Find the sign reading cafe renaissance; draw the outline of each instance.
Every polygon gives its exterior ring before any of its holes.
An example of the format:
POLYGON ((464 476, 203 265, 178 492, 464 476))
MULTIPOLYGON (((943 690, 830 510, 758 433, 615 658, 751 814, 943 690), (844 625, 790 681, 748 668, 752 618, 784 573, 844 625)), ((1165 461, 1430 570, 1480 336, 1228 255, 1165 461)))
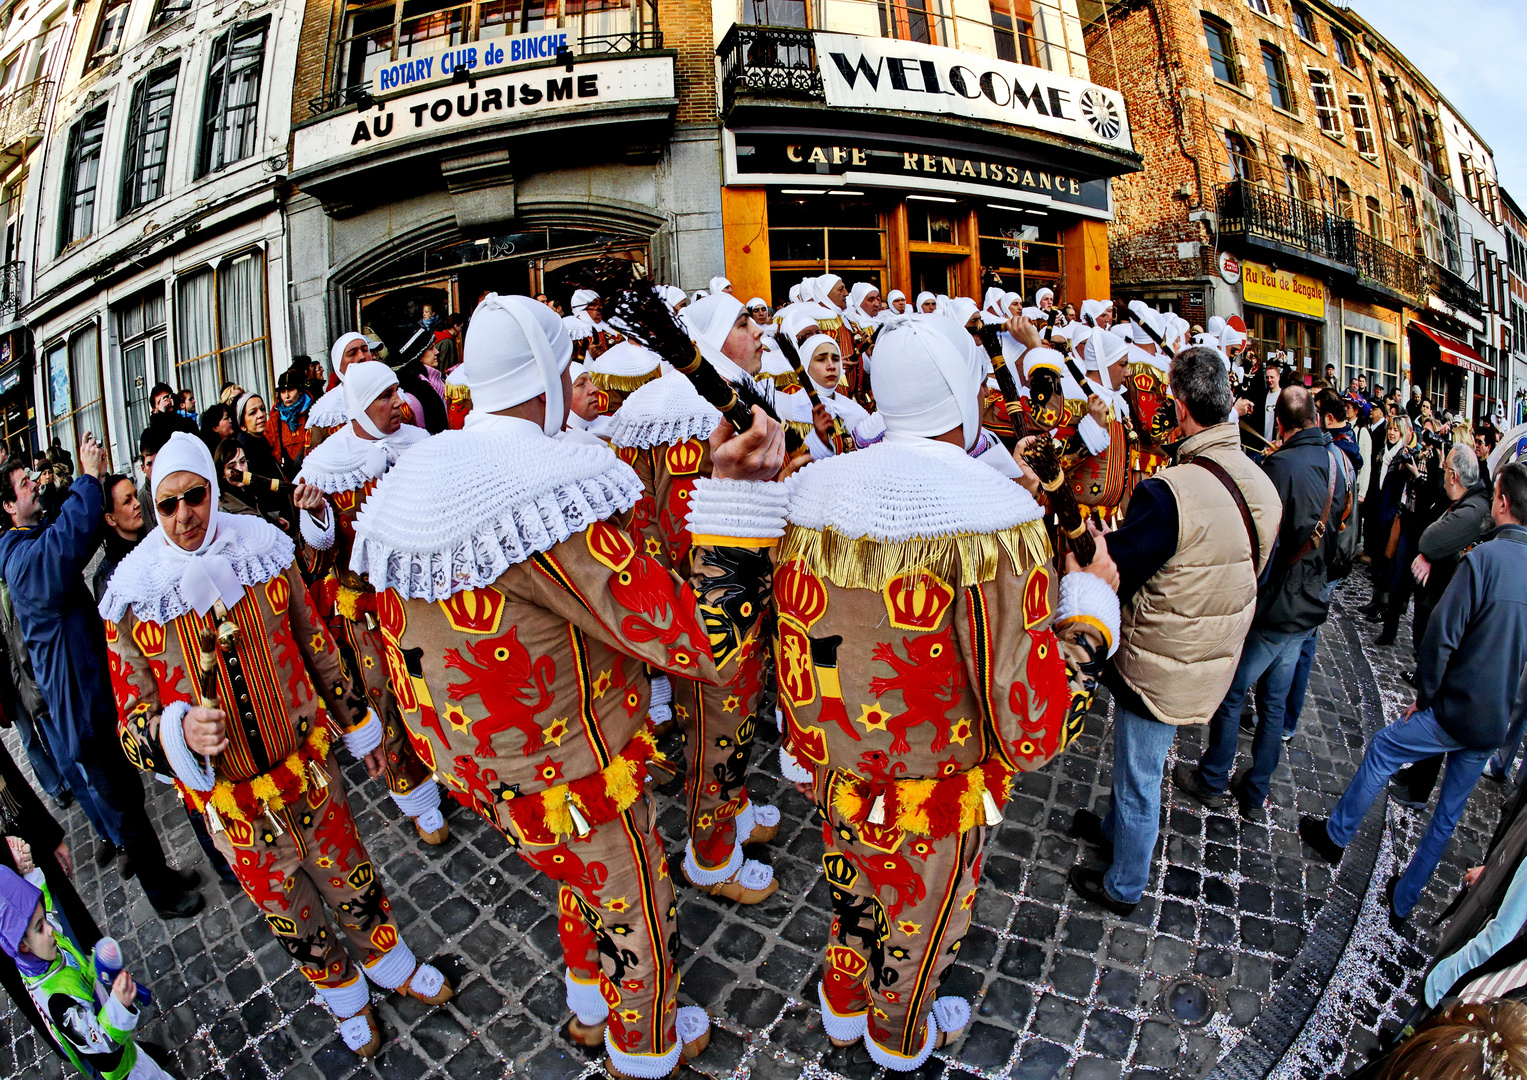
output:
POLYGON ((828 106, 840 108, 876 109, 943 114, 1032 128, 1115 149, 1133 149, 1123 98, 1116 91, 1042 68, 1021 65, 948 48, 898 40, 820 32, 813 35, 828 106))

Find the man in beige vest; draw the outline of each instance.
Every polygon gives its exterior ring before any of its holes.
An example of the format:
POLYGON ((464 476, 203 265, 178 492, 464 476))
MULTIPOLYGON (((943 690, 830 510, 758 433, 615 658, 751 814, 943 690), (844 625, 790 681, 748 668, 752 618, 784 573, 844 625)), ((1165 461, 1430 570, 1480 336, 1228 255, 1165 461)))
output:
POLYGON ((1067 878, 1078 894, 1124 917, 1133 911, 1144 890, 1158 833, 1163 769, 1177 726, 1206 723, 1228 690, 1257 604, 1257 579, 1277 535, 1282 508, 1272 483, 1242 452, 1226 368, 1217 350, 1197 347, 1176 356, 1169 377, 1177 421, 1186 437, 1177 450, 1177 464, 1142 482, 1132 495, 1125 521, 1107 540, 1120 573, 1121 643, 1103 677, 1115 700, 1113 786, 1110 811, 1102 821, 1089 811, 1078 811, 1072 833, 1101 847, 1112 863, 1107 873, 1077 864, 1067 878))

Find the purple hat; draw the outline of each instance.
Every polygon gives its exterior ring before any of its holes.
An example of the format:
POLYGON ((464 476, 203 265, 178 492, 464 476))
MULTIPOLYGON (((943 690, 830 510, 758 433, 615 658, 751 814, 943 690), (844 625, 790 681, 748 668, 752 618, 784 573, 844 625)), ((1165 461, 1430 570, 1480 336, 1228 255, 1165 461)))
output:
POLYGON ((17 874, 9 867, 0 865, 0 949, 19 964, 22 959, 19 954, 19 948, 42 894, 38 888, 17 874))

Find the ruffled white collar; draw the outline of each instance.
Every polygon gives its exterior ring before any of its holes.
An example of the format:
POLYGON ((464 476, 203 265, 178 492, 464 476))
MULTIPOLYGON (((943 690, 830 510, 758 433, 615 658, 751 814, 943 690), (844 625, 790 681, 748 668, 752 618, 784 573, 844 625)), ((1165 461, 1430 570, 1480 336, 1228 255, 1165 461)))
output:
POLYGON ((379 479, 404 451, 427 439, 430 435, 423 429, 405 424, 395 433, 382 440, 367 440, 356 434, 351 423, 347 423, 307 455, 297 479, 312 484, 328 495, 359 489, 372 480, 379 479))
POLYGON ((830 529, 846 538, 893 542, 995 532, 1041 518, 1042 510, 1026 489, 982 463, 972 459, 959 447, 929 439, 899 439, 888 434, 886 440, 853 453, 825 459, 808 466, 789 479, 788 521, 793 525, 816 530, 830 529))
POLYGON ((344 394, 344 386, 342 382, 317 400, 310 409, 307 418, 307 427, 334 428, 348 423, 348 412, 344 394))
POLYGON ((643 492, 636 474, 607 447, 574 440, 546 438, 537 424, 515 418, 472 412, 461 431, 444 431, 410 450, 384 475, 356 518, 351 568, 369 579, 377 590, 392 588, 404 597, 440 601, 461 590, 485 586, 519 563, 606 518, 633 507, 643 492))
MULTIPOLYGON (((126 556, 112 574, 98 609, 103 618, 116 623, 130 607, 138 619, 164 624, 193 609, 180 588, 188 554, 172 548, 161 527, 157 527, 126 556)), ((207 553, 225 561, 240 585, 251 586, 265 584, 293 562, 295 546, 290 537, 258 516, 219 513, 216 518, 217 534, 207 553)))
POLYGON ((616 446, 646 449, 656 445, 673 445, 692 439, 707 439, 722 415, 700 395, 686 376, 671 370, 630 393, 612 418, 605 436, 616 446))

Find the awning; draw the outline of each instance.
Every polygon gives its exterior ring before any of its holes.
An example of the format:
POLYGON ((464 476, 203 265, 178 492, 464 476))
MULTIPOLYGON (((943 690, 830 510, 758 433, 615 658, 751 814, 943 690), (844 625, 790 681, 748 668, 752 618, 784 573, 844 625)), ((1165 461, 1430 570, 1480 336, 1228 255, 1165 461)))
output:
POLYGON ((1440 348, 1441 360, 1476 374, 1488 377, 1496 375, 1496 370, 1470 346, 1462 341, 1419 322, 1411 322, 1410 328, 1419 331, 1434 342, 1440 348))

